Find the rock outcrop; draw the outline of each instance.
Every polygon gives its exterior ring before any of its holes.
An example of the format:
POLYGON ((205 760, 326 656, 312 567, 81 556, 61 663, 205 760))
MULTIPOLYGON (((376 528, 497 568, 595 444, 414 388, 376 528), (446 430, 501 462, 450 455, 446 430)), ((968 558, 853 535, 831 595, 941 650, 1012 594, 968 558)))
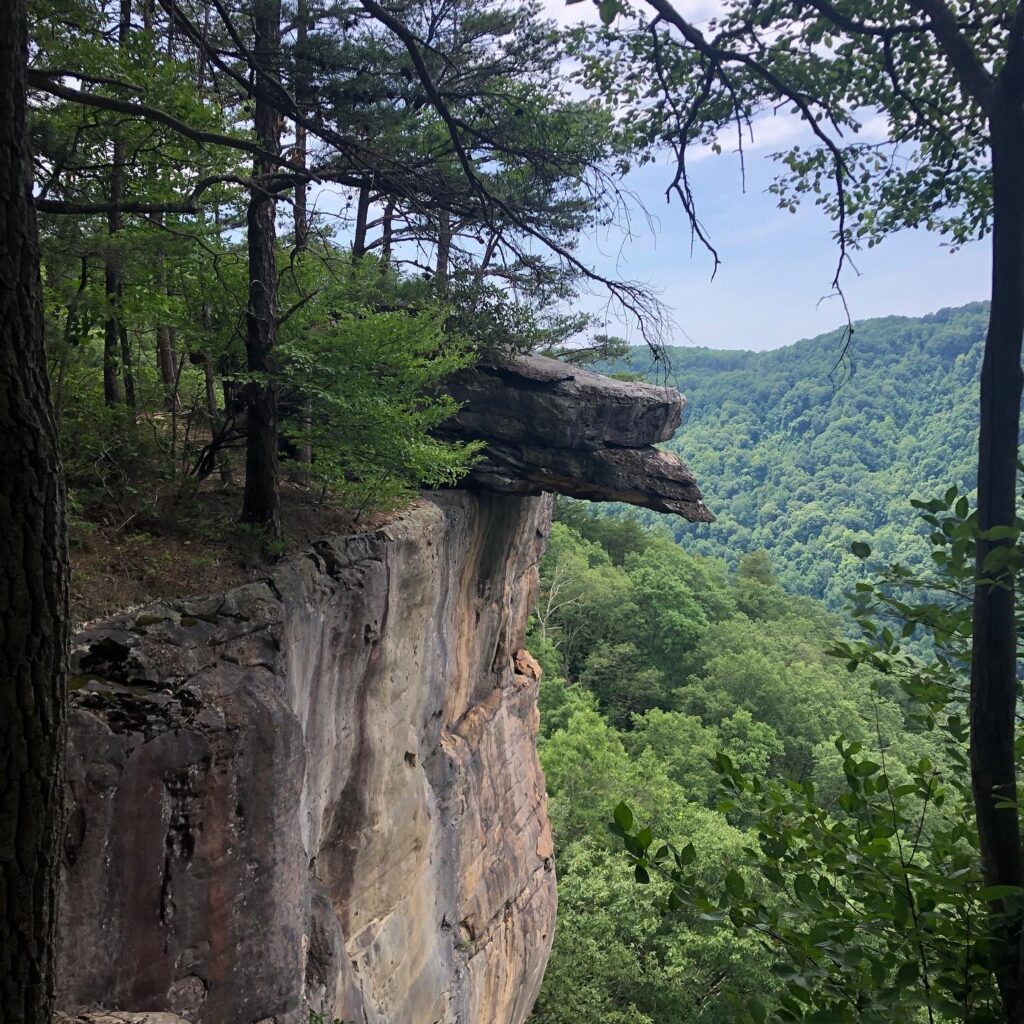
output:
POLYGON ((297 1024, 311 1009, 361 1024, 518 1024, 527 1016, 540 985, 553 933, 556 897, 544 784, 535 750, 538 668, 521 645, 549 515, 547 500, 449 492, 433 496, 375 534, 330 540, 278 567, 269 578, 217 597, 154 604, 84 632, 75 639, 69 763, 70 814, 62 895, 58 1001, 67 1012, 97 1006, 177 1013, 195 1024, 297 1024))
POLYGON ((554 492, 597 501, 619 501, 680 515, 690 521, 709 522, 714 518, 703 502, 693 474, 677 456, 653 446, 670 439, 680 424, 685 401, 676 389, 610 378, 542 356, 490 356, 449 383, 449 390, 463 407, 443 429, 447 436, 486 441, 484 457, 467 478, 467 484, 500 493, 526 495, 554 492))
POLYGON ((464 406, 453 428, 459 436, 485 439, 487 453, 464 490, 431 494, 391 524, 370 534, 324 540, 278 566, 266 579, 218 596, 155 603, 85 630, 74 641, 68 772, 70 807, 64 855, 58 976, 59 1003, 75 1022, 142 1024, 133 1014, 89 1017, 88 1011, 123 1007, 156 1024, 184 1018, 192 1024, 299 1024, 315 1013, 361 1024, 522 1024, 538 992, 553 935, 556 902, 553 854, 543 779, 536 753, 538 666, 521 648, 552 506, 544 491, 628 502, 709 521, 692 475, 676 457, 654 447, 679 425, 683 398, 672 390, 610 380, 548 359, 492 359, 452 384, 464 406))

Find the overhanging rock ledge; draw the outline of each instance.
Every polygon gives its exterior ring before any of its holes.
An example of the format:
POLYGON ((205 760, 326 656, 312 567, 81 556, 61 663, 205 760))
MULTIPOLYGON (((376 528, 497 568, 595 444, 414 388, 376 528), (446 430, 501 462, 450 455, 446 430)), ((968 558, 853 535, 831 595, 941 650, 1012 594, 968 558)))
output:
POLYGON ((715 518, 704 504, 694 475, 675 454, 654 446, 670 439, 680 423, 686 399, 673 388, 611 378, 547 357, 490 354, 469 370, 454 377, 446 388, 463 407, 441 430, 445 437, 485 441, 484 457, 470 473, 464 485, 506 494, 529 495, 552 492, 595 501, 618 501, 678 515, 692 522, 711 522, 715 518))

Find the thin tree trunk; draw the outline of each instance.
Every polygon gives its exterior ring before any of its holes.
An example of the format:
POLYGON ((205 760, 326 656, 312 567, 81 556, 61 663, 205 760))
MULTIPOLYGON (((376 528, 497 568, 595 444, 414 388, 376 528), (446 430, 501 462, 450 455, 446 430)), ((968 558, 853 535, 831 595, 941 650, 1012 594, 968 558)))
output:
MULTIPOLYGON (((169 324, 158 323, 155 330, 157 363, 163 388, 165 409, 176 411, 180 406, 178 395, 178 374, 176 368, 176 358, 173 329, 169 324)), ((170 289, 167 285, 166 262, 162 249, 158 251, 155 285, 159 293, 170 296, 170 289)), ((163 225, 163 215, 156 217, 157 222, 163 225)))
MULTIPOLYGON (((105 285, 108 310, 105 326, 104 365, 104 396, 107 405, 116 405, 119 400, 117 384, 117 365, 120 358, 124 381, 125 402, 133 411, 136 406, 134 382, 131 366, 131 354, 123 321, 123 285, 120 255, 116 252, 117 236, 123 226, 123 213, 113 208, 108 215, 108 233, 111 248, 106 259, 105 285)), ((124 203, 126 152, 124 142, 115 133, 109 191, 110 203, 115 204, 124 203)), ((119 48, 126 47, 130 30, 131 0, 120 0, 119 29, 119 48)))
POLYGON ((63 344, 59 359, 59 366, 57 382, 54 394, 54 409, 58 423, 62 418, 64 403, 65 381, 69 352, 72 345, 79 345, 82 336, 80 310, 81 300, 88 287, 89 275, 88 258, 83 256, 81 260, 81 266, 78 289, 69 304, 66 317, 63 344))
POLYGON ((125 404, 132 410, 136 410, 136 395, 134 379, 131 348, 127 331, 123 321, 118 321, 118 329, 124 382, 125 404))
POLYGON ((371 189, 369 180, 364 180, 359 190, 356 221, 352 247, 353 256, 358 260, 366 254, 367 231, 371 194, 371 189))
POLYGON ((389 263, 392 256, 393 234, 393 222, 395 206, 395 200, 389 199, 386 204, 383 216, 382 247, 382 258, 385 263, 389 263))
MULTIPOLYGON (((308 183, 304 180, 300 180, 295 187, 293 212, 294 222, 294 244, 296 249, 301 251, 307 247, 309 230, 308 209, 308 183)), ((301 125, 296 125, 295 155, 296 163, 305 170, 307 162, 307 135, 306 128, 301 125)))
MULTIPOLYGON (((295 53, 296 69, 294 85, 294 97, 301 114, 308 114, 311 105, 308 44, 309 14, 309 0, 296 0, 296 38, 295 53)), ((309 184, 302 180, 295 187, 293 212, 294 222, 294 245, 297 250, 304 250, 307 244, 309 229, 307 201, 309 184)), ((308 144, 306 128, 302 125, 295 124, 295 163, 304 170, 307 166, 308 144)))
MULTIPOLYGON (((1015 525, 1017 468, 1022 378, 1020 362, 1024 325, 1024 135, 1019 113, 1020 98, 1006 96, 1006 90, 997 85, 991 114, 994 210, 992 300, 981 377, 978 480, 978 525, 982 531, 1015 525)), ((1017 688, 1015 603, 1012 578, 1001 578, 998 586, 975 586, 971 691, 971 773, 986 884, 1019 886, 1023 882, 1014 750, 1014 732, 1017 688)), ((1009 927, 1008 955, 996 966, 1007 1022, 1018 1024, 1024 1019, 1020 972, 1021 923, 1019 918, 1009 927)), ((1009 542, 981 540, 977 550, 977 576, 993 576, 984 566, 990 552, 1009 542)))
POLYGON ((438 292, 443 295, 447 292, 449 266, 452 235, 450 214, 446 211, 441 211, 438 216, 438 234, 435 282, 438 292))
MULTIPOLYGON (((308 45, 309 11, 309 0, 296 0, 296 73, 294 89, 296 103, 303 114, 308 114, 312 101, 310 86, 308 45)), ((293 214, 294 218, 294 243, 296 251, 301 252, 307 248, 309 232, 308 197, 308 183, 302 179, 295 187, 293 214)), ((296 161, 303 170, 307 165, 307 132, 304 126, 297 124, 295 128, 296 143, 295 147, 296 161)), ((307 440, 298 447, 297 460, 301 465, 312 465, 312 447, 307 440)), ((301 424, 307 432, 311 426, 312 402, 303 398, 301 424)))
POLYGON ((68 584, 63 478, 47 377, 36 226, 30 197, 32 166, 28 151, 26 82, 27 16, 25 0, 0 2, 0 380, 0 635, 0 1019, 7 1024, 50 1024, 54 1006, 54 957, 60 842, 62 833, 67 680, 68 584))
POLYGON ((118 278, 110 257, 108 257, 105 274, 105 284, 107 300, 110 307, 104 327, 103 373, 104 389, 104 402, 109 407, 115 407, 121 403, 121 393, 119 377, 119 341, 116 318, 113 314, 113 304, 118 288, 118 278))
MULTIPOLYGON (((276 532, 280 531, 278 444, 278 404, 275 349, 278 327, 275 204, 265 193, 253 191, 247 210, 247 229, 249 276, 246 341, 248 370, 265 378, 246 386, 247 432, 245 485, 241 517, 243 521, 269 525, 276 532)), ((266 78, 275 71, 280 47, 280 0, 254 0, 254 53, 257 64, 257 80, 263 79, 264 90, 272 89, 266 78)), ((265 98, 265 91, 256 96, 254 119, 257 138, 264 149, 277 153, 280 143, 277 113, 265 98)), ((254 169, 257 175, 269 174, 274 168, 268 161, 257 158, 254 169)))
POLYGON ((216 396, 216 386, 213 360, 209 353, 204 353, 204 369, 205 391, 207 412, 211 426, 218 420, 218 412, 216 396))
POLYGON ((159 324, 156 329, 156 335, 158 362, 164 391, 166 408, 170 411, 177 410, 180 406, 177 390, 177 361, 174 344, 173 328, 165 324, 159 324))

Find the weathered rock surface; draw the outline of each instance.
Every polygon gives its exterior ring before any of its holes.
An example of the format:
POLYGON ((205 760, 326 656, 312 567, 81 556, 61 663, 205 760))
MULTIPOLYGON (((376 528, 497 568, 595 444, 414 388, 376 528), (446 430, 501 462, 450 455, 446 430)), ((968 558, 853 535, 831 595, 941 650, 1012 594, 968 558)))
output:
POLYGON ((117 1011, 108 1012, 99 1011, 97 1012, 83 1012, 79 1014, 69 1014, 57 1012, 54 1017, 54 1024, 191 1024, 177 1015, 157 1012, 145 1013, 129 1013, 117 1011))
POLYGON ((449 382, 448 390, 462 405, 460 412, 442 428, 447 436, 486 441, 484 458, 469 475, 466 485, 507 494, 534 495, 549 491, 599 501, 619 501, 680 515, 691 521, 710 522, 714 517, 703 503, 695 477, 677 456, 653 446, 671 438, 681 421, 685 400, 675 389, 638 382, 623 382, 545 357, 493 355, 449 382))
POLYGON ((69 764, 70 824, 66 842, 58 980, 60 1004, 68 1012, 98 1006, 176 1013, 196 1024, 297 1024, 313 1009, 362 1024, 520 1024, 535 1001, 552 939, 556 899, 544 784, 535 750, 537 669, 521 644, 550 508, 545 500, 450 492, 434 496, 377 533, 325 541, 277 568, 270 578, 216 597, 155 604, 86 631, 75 642, 69 764))

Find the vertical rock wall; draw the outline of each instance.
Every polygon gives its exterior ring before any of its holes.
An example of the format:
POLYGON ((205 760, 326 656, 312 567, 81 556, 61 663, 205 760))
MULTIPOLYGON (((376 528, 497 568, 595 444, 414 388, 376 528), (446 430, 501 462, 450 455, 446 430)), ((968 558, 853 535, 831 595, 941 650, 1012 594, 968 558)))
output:
POLYGON ((81 634, 76 640, 69 771, 71 807, 65 854, 59 977, 60 1004, 70 1011, 93 1005, 179 1013, 196 1024, 296 1024, 312 1009, 362 1024, 520 1024, 538 991, 552 938, 556 897, 543 779, 535 751, 537 668, 521 645, 536 584, 536 564, 549 523, 549 500, 451 492, 433 496, 377 533, 327 541, 276 569, 271 577, 221 596, 149 606, 81 634))

